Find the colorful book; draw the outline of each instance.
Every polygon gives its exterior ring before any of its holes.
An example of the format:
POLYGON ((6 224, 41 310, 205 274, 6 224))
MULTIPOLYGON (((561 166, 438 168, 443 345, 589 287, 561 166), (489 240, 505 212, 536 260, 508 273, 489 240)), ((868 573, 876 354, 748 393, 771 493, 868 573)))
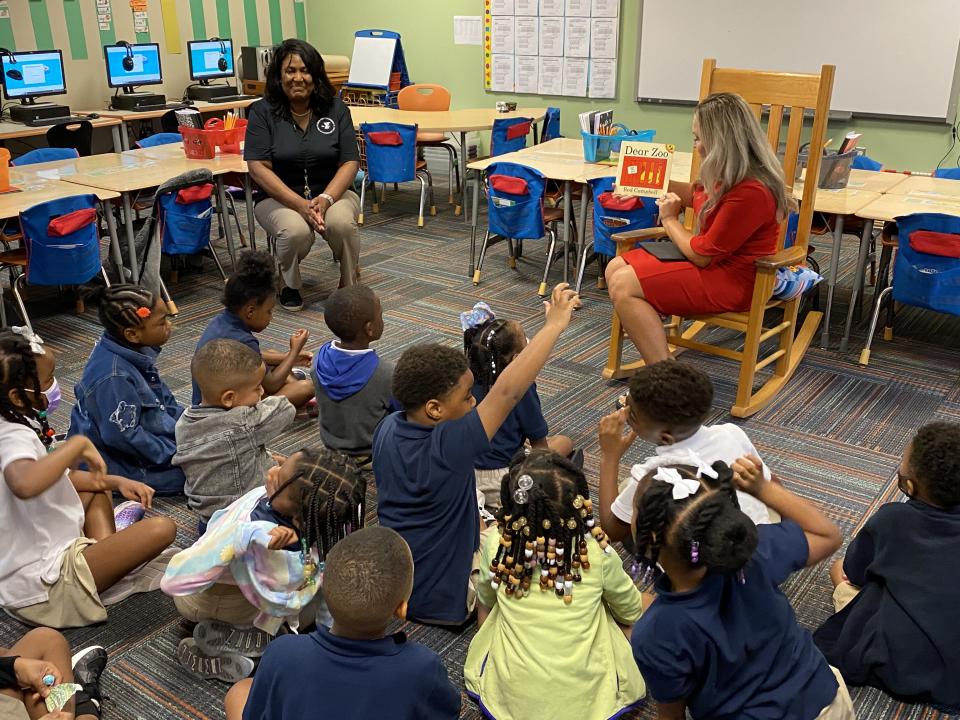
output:
POLYGON ((862 134, 854 131, 852 131, 847 134, 842 142, 838 151, 838 154, 844 154, 853 151, 857 147, 857 143, 862 136, 862 134))
POLYGON ((659 197, 666 193, 670 180, 671 168, 675 153, 675 145, 655 143, 624 141, 621 145, 616 175, 615 193, 643 197, 659 197))

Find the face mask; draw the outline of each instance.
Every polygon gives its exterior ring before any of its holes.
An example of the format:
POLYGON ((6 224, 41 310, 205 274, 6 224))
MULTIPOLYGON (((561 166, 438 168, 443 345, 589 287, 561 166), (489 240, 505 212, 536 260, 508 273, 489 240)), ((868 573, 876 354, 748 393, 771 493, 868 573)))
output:
POLYGON ((61 391, 57 380, 55 377, 52 384, 47 390, 41 391, 47 401, 47 405, 45 412, 49 415, 55 411, 61 402, 61 391))

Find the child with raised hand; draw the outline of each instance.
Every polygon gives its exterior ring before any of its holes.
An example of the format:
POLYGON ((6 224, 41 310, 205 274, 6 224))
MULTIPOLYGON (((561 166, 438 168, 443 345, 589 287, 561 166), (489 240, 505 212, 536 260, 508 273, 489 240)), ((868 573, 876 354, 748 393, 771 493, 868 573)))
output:
POLYGON ((185 489, 188 505, 200 515, 198 533, 203 534, 211 516, 254 488, 261 486, 269 470, 278 463, 266 447, 294 422, 296 410, 284 395, 263 397, 262 383, 266 370, 261 356, 244 344, 228 339, 215 339, 202 346, 191 361, 191 374, 201 388, 202 404, 189 407, 176 424, 177 451, 173 462, 182 468, 186 479, 185 489))
MULTIPOLYGON (((689 363, 668 360, 641 367, 630 379, 626 407, 606 417, 601 425, 601 450, 599 484, 599 520, 605 532, 614 542, 629 538, 636 489, 640 481, 652 470, 662 465, 724 462, 730 464, 739 457, 760 455, 746 434, 738 425, 730 423, 706 425, 713 401, 713 384, 704 372, 689 363), (638 437, 655 445, 655 454, 632 467, 629 478, 624 484, 619 484, 619 466, 622 456, 638 437), (624 425, 629 425, 631 431, 623 435, 624 425), (614 437, 619 433, 621 439, 614 443, 614 437)), ((759 501, 745 492, 737 492, 740 509, 758 525, 778 519, 759 501)), ((763 464, 764 478, 770 480, 770 470, 763 464)))
POLYGON ((104 332, 91 353, 75 391, 76 403, 72 411, 68 436, 82 435, 88 437, 104 458, 109 472, 142 481, 162 495, 182 494, 184 482, 183 472, 171 463, 176 447, 174 427, 183 410, 159 375, 156 362, 160 349, 170 338, 171 326, 166 304, 161 297, 137 285, 122 284, 98 289, 93 295, 99 302, 98 314, 104 332))
POLYGON ((99 452, 85 436, 74 436, 55 447, 49 421, 56 384, 54 353, 28 330, 0 332, 0 520, 6 543, 0 558, 0 605, 11 615, 26 622, 58 628, 87 626, 107 620, 106 606, 133 593, 157 589, 164 559, 157 557, 175 540, 176 526, 170 518, 156 517, 143 520, 120 532, 115 531, 112 491, 150 507, 154 491, 143 483, 110 474, 99 452), (83 462, 90 470, 73 469, 83 462))
POLYGON ((466 689, 492 718, 577 718, 581 720, 603 720, 620 715, 644 697, 644 682, 632 659, 630 645, 620 626, 630 626, 641 616, 641 596, 595 520, 586 480, 581 468, 547 449, 533 449, 527 456, 521 451, 515 456, 502 485, 502 502, 496 531, 489 534, 481 551, 478 631, 470 645, 464 669, 466 689))
MULTIPOLYGON (((284 395, 297 409, 306 405, 314 396, 313 384, 302 370, 299 375, 292 372, 296 366, 310 366, 312 354, 304 350, 310 334, 304 328, 296 331, 290 336, 289 351, 263 350, 254 334, 262 332, 270 325, 277 299, 276 262, 268 252, 246 251, 239 256, 234 272, 227 281, 222 298, 225 309, 210 321, 197 343, 196 351, 215 338, 233 339, 245 344, 261 356, 267 368, 262 384, 265 396, 284 395)), ((194 378, 191 403, 198 406, 203 401, 199 385, 194 378)))
POLYGON ((731 720, 778 718, 785 720, 849 720, 855 717, 846 687, 815 646, 809 632, 798 625, 792 606, 779 587, 791 573, 827 559, 842 543, 839 529, 810 504, 785 489, 781 483, 764 481, 760 459, 748 456, 734 462, 732 469, 719 460, 711 466, 668 465, 650 471, 638 484, 635 497, 634 532, 636 559, 644 581, 655 579, 656 599, 634 626, 632 638, 633 654, 661 719, 682 720, 688 711, 694 719, 731 720), (782 522, 757 526, 739 509, 736 489, 750 494, 780 514, 782 522))
POLYGON ((397 530, 411 547, 416 571, 408 614, 415 621, 458 625, 467 620, 475 607, 476 593, 471 576, 480 539, 480 523, 474 470, 477 459, 490 450, 490 440, 533 382, 580 302, 578 295, 563 282, 554 288, 550 302, 545 302, 546 318, 542 329, 500 375, 479 405, 472 392, 474 379, 462 352, 439 344, 416 345, 406 350, 396 365, 392 394, 405 410, 388 415, 374 433, 373 466, 378 492, 378 515, 381 525, 397 530))
POLYGON ((960 626, 957 622, 957 609, 960 605, 960 587, 955 580, 960 566, 960 423, 934 422, 920 428, 905 451, 898 472, 898 488, 910 499, 882 505, 868 520, 831 569, 836 613, 813 634, 818 647, 851 685, 872 685, 905 702, 934 704, 948 713, 960 713, 960 626))
MULTIPOLYGON (((476 465, 477 490, 483 494, 485 506, 494 510, 499 507, 501 482, 515 453, 528 441, 532 448, 549 449, 564 457, 569 457, 573 452, 573 442, 563 434, 550 436, 547 422, 543 415, 535 381, 511 411, 490 442, 490 450, 478 459, 476 465)), ((478 302, 471 311, 462 313, 460 317, 464 336, 464 349, 474 380, 472 392, 478 403, 482 401, 500 374, 526 347, 527 339, 520 322, 497 319, 491 308, 485 302, 478 302)))
POLYGON ((291 455, 282 465, 268 469, 265 485, 250 491, 225 508, 214 513, 202 538, 172 558, 162 583, 162 590, 172 597, 181 616, 196 624, 192 637, 182 640, 177 651, 178 662, 197 676, 235 682, 251 674, 254 664, 250 658, 258 656, 285 622, 292 627, 326 620, 320 593, 325 557, 337 542, 364 524, 366 483, 350 457, 322 448, 315 450, 303 449, 291 455))
POLYGON ((370 464, 373 434, 380 421, 391 411, 393 363, 382 361, 370 344, 380 339, 384 327, 381 303, 375 293, 367 286, 356 284, 335 290, 326 301, 324 307, 324 321, 337 338, 323 345, 315 355, 311 373, 315 387, 319 416, 320 435, 325 446, 353 456, 361 466, 370 464))
POLYGON ((279 638, 268 647, 253 680, 245 680, 232 687, 225 700, 227 720, 300 720, 304 718, 349 718, 353 720, 378 720, 388 715, 392 720, 454 720, 460 715, 460 690, 450 682, 442 660, 431 650, 406 638, 403 632, 386 635, 387 627, 396 619, 404 620, 414 576, 414 565, 409 548, 396 532, 379 526, 357 531, 339 542, 328 554, 323 577, 324 593, 334 622, 330 628, 320 626, 308 635, 287 635, 279 638))

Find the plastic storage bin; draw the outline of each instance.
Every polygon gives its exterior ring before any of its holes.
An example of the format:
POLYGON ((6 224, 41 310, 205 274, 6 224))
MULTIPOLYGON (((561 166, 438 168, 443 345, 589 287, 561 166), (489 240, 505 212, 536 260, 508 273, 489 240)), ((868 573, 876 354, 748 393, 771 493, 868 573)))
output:
MULTIPOLYGON (((820 162, 819 176, 817 187, 823 189, 841 189, 847 186, 854 159, 857 155, 856 150, 840 155, 835 153, 823 155, 820 162)), ((808 155, 802 152, 798 157, 796 180, 801 179, 801 173, 807 167, 808 155)))
POLYGON ((611 135, 598 135, 581 131, 585 161, 592 163, 608 159, 612 152, 619 153, 621 143, 625 140, 643 142, 652 142, 655 136, 655 130, 632 131, 620 123, 614 126, 617 130, 617 134, 611 135))

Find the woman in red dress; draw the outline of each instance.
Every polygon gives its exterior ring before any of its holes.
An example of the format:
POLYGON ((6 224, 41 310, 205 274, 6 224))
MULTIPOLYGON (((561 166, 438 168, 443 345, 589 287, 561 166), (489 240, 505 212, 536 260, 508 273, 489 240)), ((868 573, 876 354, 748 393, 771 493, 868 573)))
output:
POLYGON ((661 315, 689 315, 750 309, 757 258, 775 253, 779 225, 795 204, 784 182, 782 169, 749 105, 738 94, 716 93, 699 103, 693 121, 694 152, 701 156, 700 180, 698 184, 670 182, 669 192, 658 200, 660 222, 670 239, 686 257, 686 261, 663 262, 642 249, 631 250, 609 262, 605 274, 609 294, 625 330, 648 365, 670 357, 661 315), (683 207, 692 205, 697 214, 699 230, 695 235, 685 228, 680 218, 683 207))

